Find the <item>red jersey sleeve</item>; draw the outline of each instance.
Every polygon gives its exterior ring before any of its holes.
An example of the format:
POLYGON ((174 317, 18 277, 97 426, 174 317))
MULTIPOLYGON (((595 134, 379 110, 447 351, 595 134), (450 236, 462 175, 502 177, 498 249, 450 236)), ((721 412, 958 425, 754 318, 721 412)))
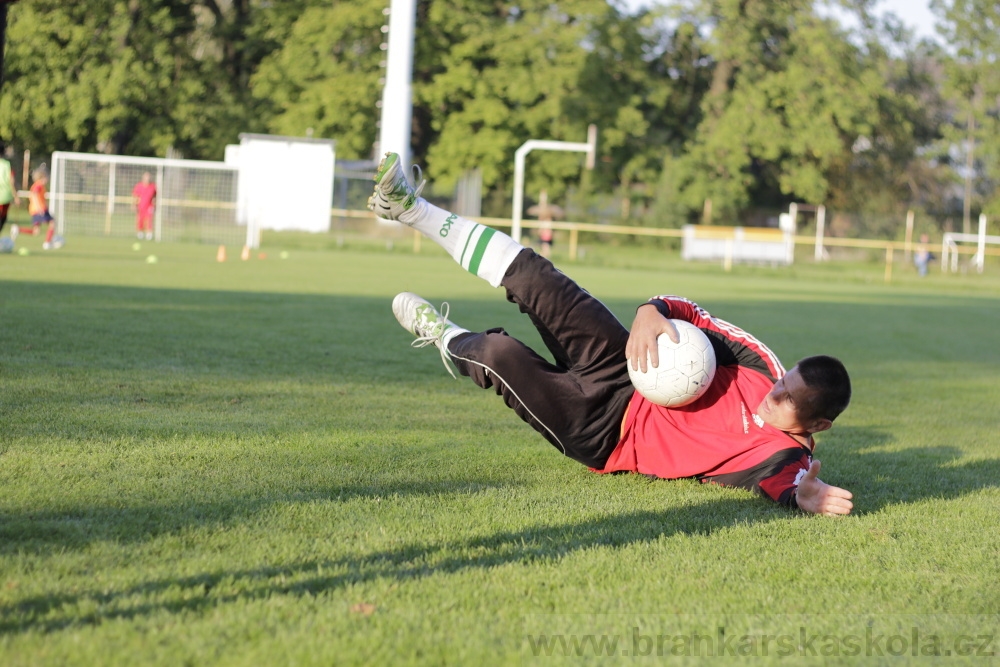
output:
POLYGON ((736 365, 747 367, 761 373, 774 382, 784 375, 785 371, 776 354, 756 338, 733 324, 711 315, 707 311, 688 299, 676 296, 656 296, 647 303, 653 304, 664 317, 683 320, 691 323, 698 327, 709 337, 716 355, 717 366, 736 365))

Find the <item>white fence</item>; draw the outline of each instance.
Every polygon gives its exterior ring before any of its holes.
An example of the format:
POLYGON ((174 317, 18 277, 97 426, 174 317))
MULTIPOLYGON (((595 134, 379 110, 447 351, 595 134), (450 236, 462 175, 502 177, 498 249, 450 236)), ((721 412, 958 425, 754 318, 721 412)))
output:
POLYGON ((682 258, 686 260, 723 260, 728 266, 735 262, 770 264, 775 265, 789 265, 793 263, 795 242, 793 233, 778 229, 687 225, 683 227, 682 246, 682 258))

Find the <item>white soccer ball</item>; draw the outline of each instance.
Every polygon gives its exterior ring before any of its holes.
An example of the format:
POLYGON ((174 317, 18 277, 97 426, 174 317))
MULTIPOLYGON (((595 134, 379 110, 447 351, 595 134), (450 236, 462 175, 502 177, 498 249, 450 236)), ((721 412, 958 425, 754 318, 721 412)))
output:
POLYGON ((647 372, 633 369, 631 362, 626 363, 632 384, 649 402, 666 407, 682 407, 695 401, 705 393, 713 380, 716 369, 716 357, 712 346, 706 334, 689 322, 671 319, 678 332, 679 342, 675 345, 665 333, 657 338, 659 357, 658 366, 654 368, 647 356, 647 372))

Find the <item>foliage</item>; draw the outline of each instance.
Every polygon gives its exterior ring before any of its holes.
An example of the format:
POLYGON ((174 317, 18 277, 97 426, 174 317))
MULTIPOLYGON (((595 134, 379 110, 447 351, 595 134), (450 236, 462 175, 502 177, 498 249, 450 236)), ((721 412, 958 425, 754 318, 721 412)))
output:
MULTIPOLYGON (((431 110, 428 136, 424 139, 428 165, 438 181, 453 182, 464 170, 480 167, 485 187, 510 182, 514 151, 529 138, 584 142, 591 119, 574 102, 580 94, 581 76, 591 52, 582 46, 593 40, 599 25, 605 25, 612 11, 604 0, 573 0, 557 4, 536 0, 509 7, 472 0, 463 2, 434 2, 427 11, 430 28, 418 38, 419 60, 414 95, 419 104, 431 110)), ((527 190, 532 193, 546 187, 554 197, 562 194, 566 180, 578 181, 582 163, 580 154, 550 153, 532 155, 528 165, 527 190)))
POLYGON ((267 122, 268 129, 273 133, 291 136, 331 137, 336 139, 338 156, 349 159, 370 158, 377 133, 373 118, 381 92, 379 81, 381 59, 385 57, 378 47, 384 38, 379 30, 385 21, 381 11, 385 4, 384 0, 365 0, 348 3, 314 3, 295 18, 283 47, 269 54, 253 77, 253 94, 260 103, 268 105, 272 112, 267 122))
MULTIPOLYGON (((249 92, 247 72, 255 67, 254 60, 285 37, 274 33, 281 24, 281 11, 261 9, 269 3, 244 1, 220 3, 211 0, 97 0, 85 3, 68 3, 51 0, 30 0, 14 4, 9 13, 8 49, 5 94, 0 103, 0 133, 41 154, 57 150, 99 151, 109 153, 166 155, 169 149, 188 156, 221 158, 225 144, 234 142, 239 132, 261 130, 249 92), (265 21, 262 14, 274 15, 274 21, 265 21)), ((280 5, 284 11, 291 11, 297 1, 280 5)))
MULTIPOLYGON (((891 23, 866 31, 864 49, 869 60, 881 74, 885 84, 873 97, 879 111, 869 132, 859 136, 851 147, 832 162, 829 174, 830 188, 826 204, 830 208, 843 211, 866 211, 903 217, 908 208, 936 215, 948 215, 953 173, 949 166, 950 158, 934 149, 941 141, 941 127, 948 119, 948 105, 941 93, 941 51, 939 46, 930 43, 911 45, 908 36, 891 23), (894 51, 903 55, 891 56, 894 51)), ((884 236, 883 230, 869 226, 863 230, 869 235, 884 236)))
MULTIPOLYGON (((478 168, 483 176, 485 209, 496 212, 509 208, 514 151, 529 138, 583 142, 591 123, 599 128, 597 169, 584 172, 582 155, 538 150, 527 162, 526 198, 530 202, 544 188, 552 200, 585 210, 587 219, 676 226, 699 219, 707 200, 717 221, 734 221, 753 208, 782 209, 794 201, 893 217, 911 208, 937 216, 956 215, 962 200, 962 174, 971 173, 969 211, 999 212, 1000 142, 998 138, 997 8, 984 0, 936 0, 935 7, 954 50, 916 42, 896 19, 874 20, 871 0, 842 0, 839 4, 859 21, 850 31, 820 12, 814 0, 685 0, 634 12, 608 0, 528 1, 514 5, 476 0, 430 0, 418 4, 413 80, 413 154, 441 189, 450 187, 467 169, 478 168), (969 132, 974 138, 974 159, 966 166, 969 132)), ((242 131, 335 138, 342 158, 373 158, 384 68, 385 0, 98 0, 86 3, 22 0, 10 6, 5 86, 0 102, 0 135, 41 157, 56 149, 217 159, 242 131)))
POLYGON ((710 52, 715 62, 712 85, 703 102, 704 118, 684 156, 678 161, 681 197, 690 209, 700 210, 705 199, 712 200, 714 211, 731 214, 753 201, 793 200, 819 204, 828 198, 830 166, 877 122, 878 110, 875 102, 883 84, 878 72, 866 66, 861 53, 847 41, 833 22, 816 17, 810 1, 779 2, 708 2, 704 8, 714 19, 710 52))
POLYGON ((953 109, 951 122, 941 125, 946 146, 959 154, 963 178, 968 177, 969 188, 964 216, 965 232, 968 228, 970 210, 975 207, 995 216, 1000 214, 1000 196, 995 192, 1000 179, 1000 78, 997 68, 997 59, 1000 53, 1000 5, 983 0, 955 0, 947 4, 941 0, 933 0, 932 7, 939 16, 939 27, 954 51, 953 57, 944 60, 945 75, 942 88, 953 109))

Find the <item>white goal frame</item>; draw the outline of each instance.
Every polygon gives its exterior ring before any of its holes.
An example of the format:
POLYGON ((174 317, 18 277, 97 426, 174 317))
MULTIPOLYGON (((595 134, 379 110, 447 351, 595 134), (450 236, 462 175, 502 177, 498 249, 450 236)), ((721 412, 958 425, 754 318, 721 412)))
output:
POLYGON ((135 235, 135 215, 133 207, 132 188, 146 170, 152 174, 157 187, 157 195, 154 213, 154 240, 159 241, 192 240, 210 244, 258 247, 260 235, 251 223, 241 225, 237 218, 237 202, 238 168, 221 162, 65 152, 59 151, 52 154, 50 193, 50 208, 60 235, 95 235, 126 237, 135 235))
POLYGON ((987 244, 1000 244, 1000 236, 986 235, 987 219, 985 214, 981 214, 979 218, 979 227, 978 234, 950 233, 945 233, 942 240, 941 259, 941 269, 943 273, 950 270, 953 274, 959 270, 958 263, 959 255, 958 242, 975 243, 978 251, 970 258, 970 264, 976 267, 978 273, 983 273, 985 265, 985 248, 987 244))

